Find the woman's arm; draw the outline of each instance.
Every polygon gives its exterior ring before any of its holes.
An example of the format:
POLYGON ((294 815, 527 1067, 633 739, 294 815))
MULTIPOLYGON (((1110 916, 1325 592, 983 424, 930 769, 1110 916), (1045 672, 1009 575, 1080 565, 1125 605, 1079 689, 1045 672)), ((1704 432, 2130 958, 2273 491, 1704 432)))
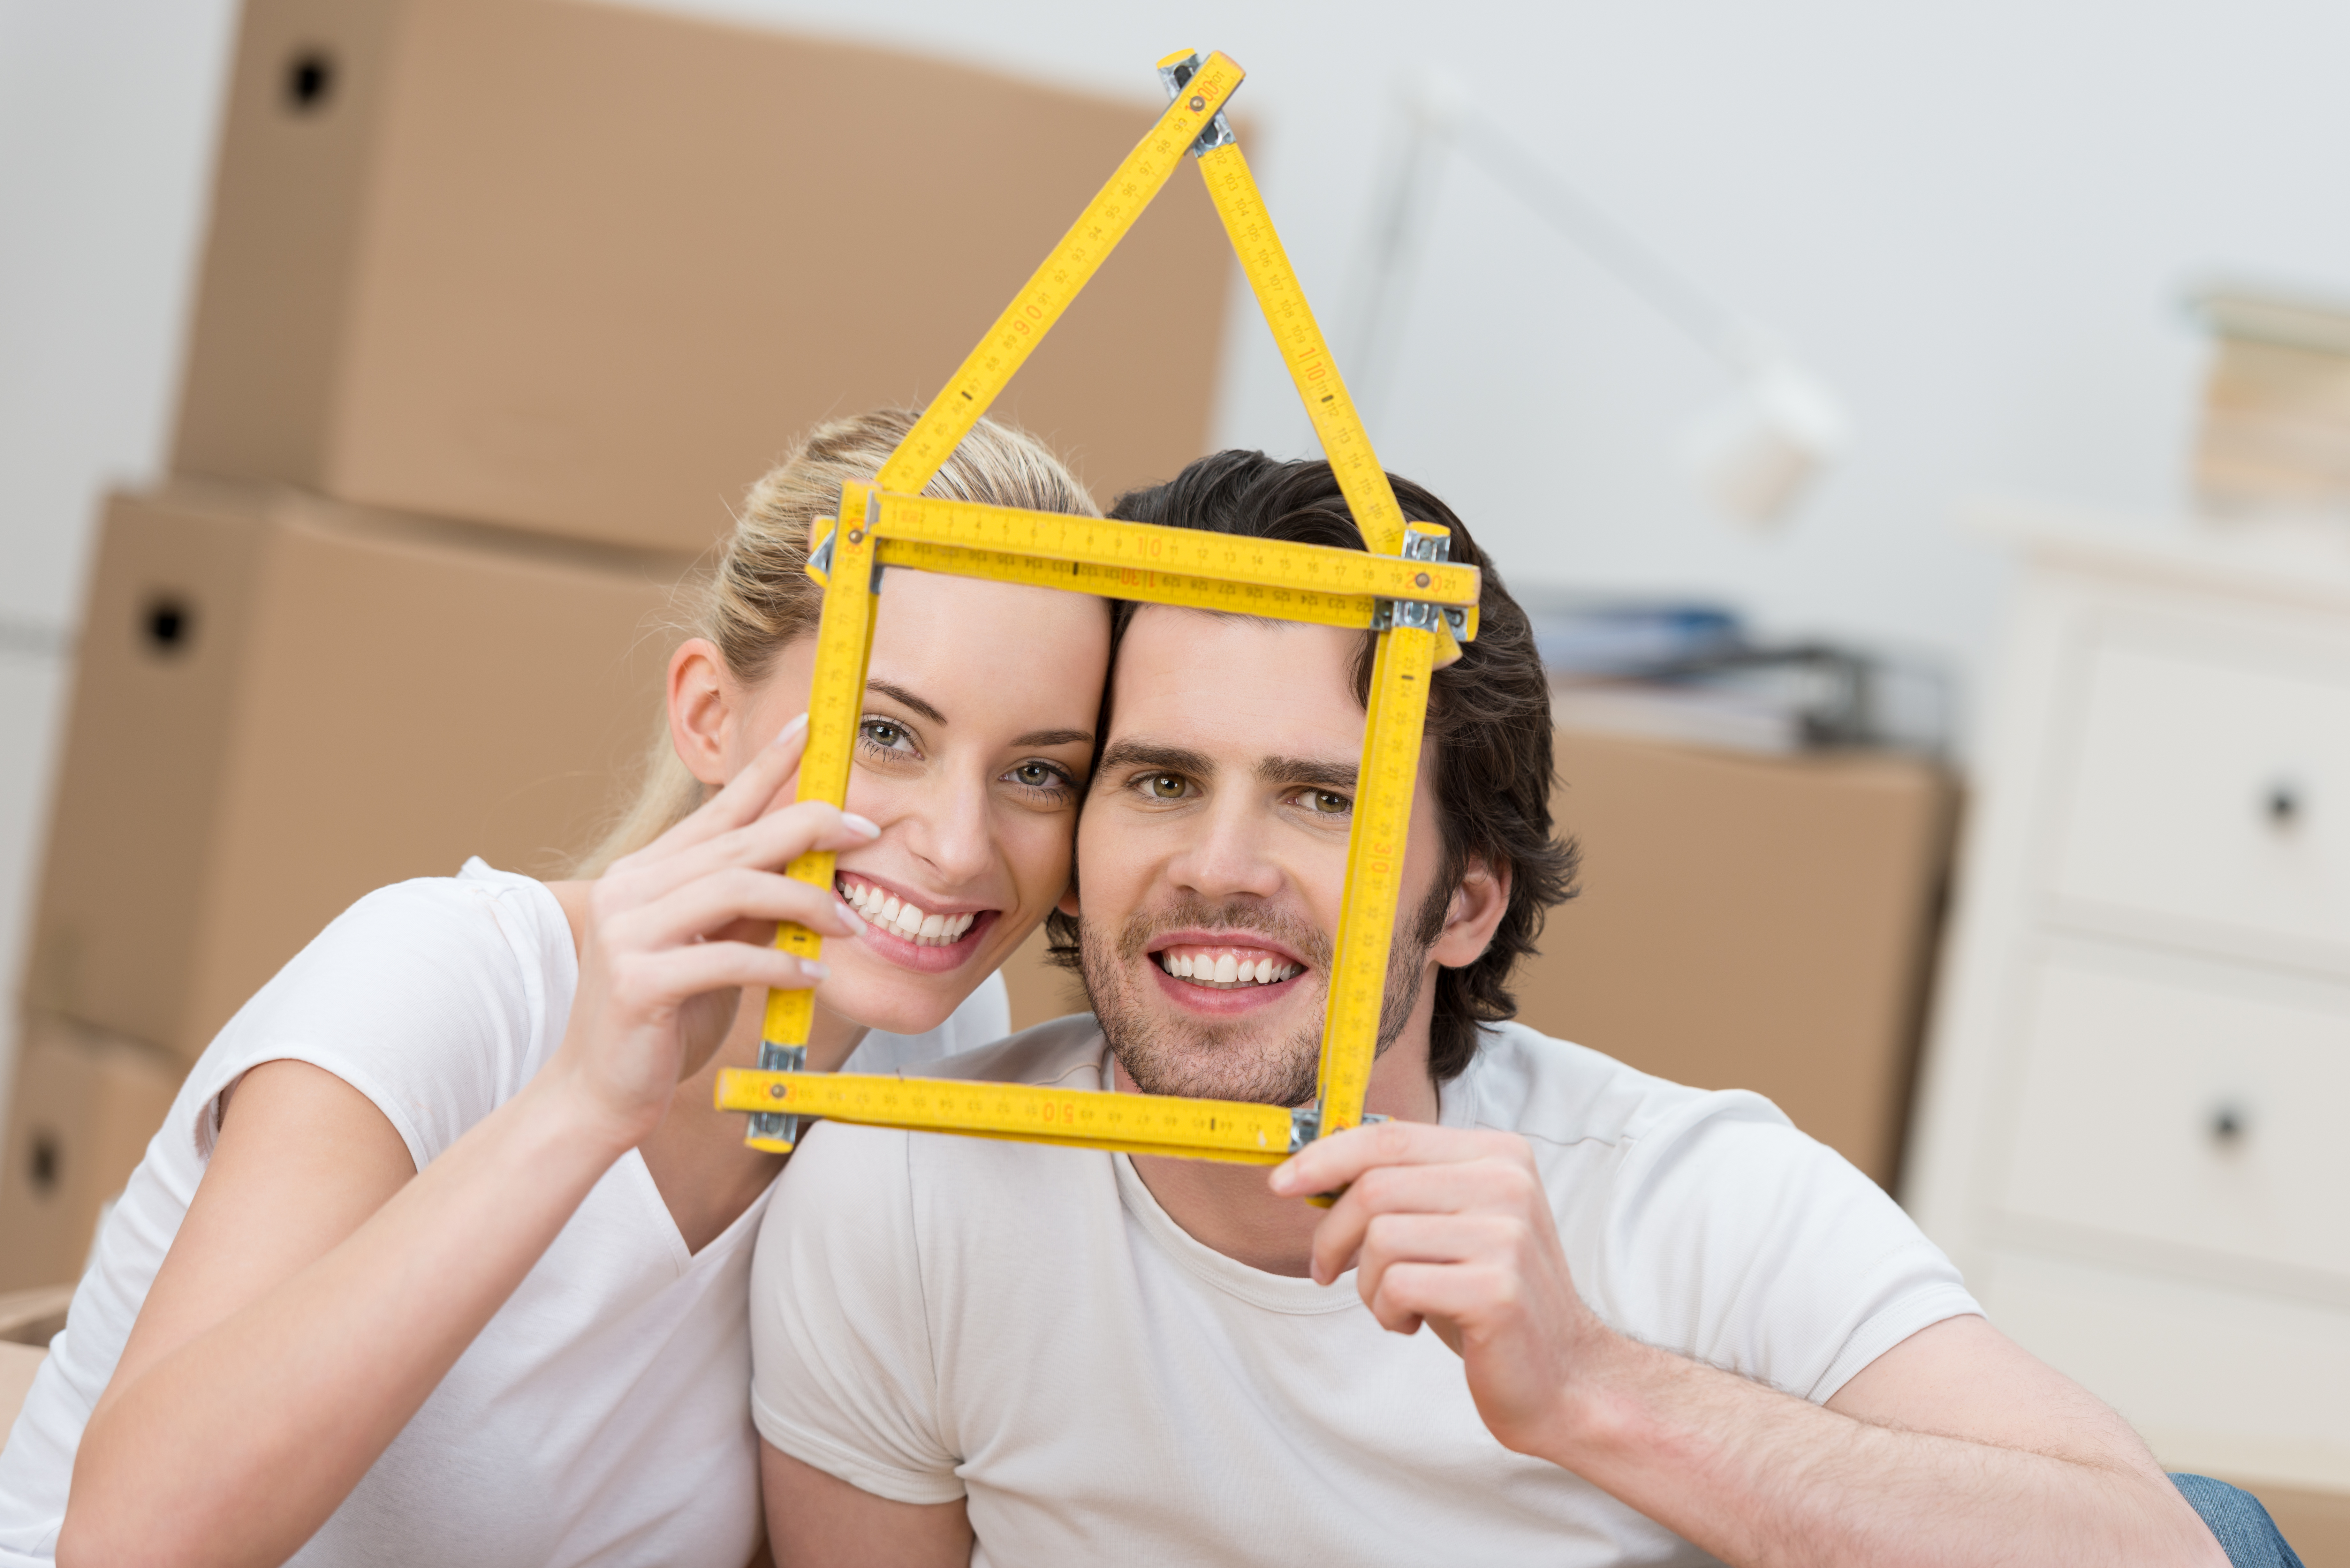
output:
POLYGON ((523 1091, 474 1126, 419 1174, 390 1123, 359 1092, 324 1070, 289 1060, 255 1068, 230 1099, 212 1161, 80 1443, 57 1555, 60 1564, 256 1564, 282 1563, 328 1518, 536 1262, 603 1172, 659 1124, 674 1085, 719 1043, 740 987, 806 987, 822 972, 767 946, 773 921, 785 919, 846 936, 853 919, 832 895, 772 871, 810 847, 839 847, 871 838, 871 826, 817 803, 772 809, 797 765, 800 731, 795 727, 688 821, 596 883, 582 941, 580 984, 563 1045, 523 1091))

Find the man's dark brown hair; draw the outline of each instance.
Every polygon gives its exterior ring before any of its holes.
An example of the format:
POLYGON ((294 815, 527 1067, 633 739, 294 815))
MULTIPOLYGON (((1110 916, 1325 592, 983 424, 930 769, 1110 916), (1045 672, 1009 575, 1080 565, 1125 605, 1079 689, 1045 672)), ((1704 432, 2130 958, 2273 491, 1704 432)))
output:
MULTIPOLYGON (((1419 940, 1433 942, 1471 856, 1511 876, 1507 909, 1484 953, 1467 967, 1439 970, 1430 1049, 1430 1074, 1439 1084, 1459 1075, 1477 1053, 1479 1024, 1513 1017, 1516 1005, 1507 985, 1517 960, 1534 952, 1549 909, 1575 895, 1575 844, 1555 836, 1550 805, 1554 770, 1549 689, 1526 617, 1451 509, 1423 488, 1390 474, 1390 483, 1406 518, 1451 529, 1450 558, 1482 570, 1479 630, 1458 660, 1432 676, 1424 734, 1433 743, 1435 794, 1445 854, 1436 885, 1418 913, 1419 940)), ((1234 450, 1201 459, 1168 483, 1126 493, 1108 514, 1114 518, 1237 535, 1362 550, 1366 545, 1326 461, 1274 461, 1260 452, 1234 450)), ((1055 911, 1047 919, 1055 961, 1076 967, 1076 921, 1055 911)), ((1367 706, 1376 639, 1367 632, 1354 674, 1357 701, 1367 706)), ((1138 607, 1121 600, 1114 606, 1113 652, 1138 607)))

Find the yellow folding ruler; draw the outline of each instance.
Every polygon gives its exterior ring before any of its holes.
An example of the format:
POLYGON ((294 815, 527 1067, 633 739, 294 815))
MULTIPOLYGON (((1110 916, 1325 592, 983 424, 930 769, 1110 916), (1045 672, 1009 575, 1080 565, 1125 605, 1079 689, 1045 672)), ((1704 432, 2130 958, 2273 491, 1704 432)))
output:
MULTIPOLYGON (((785 1153, 806 1118, 1229 1161, 1274 1164, 1316 1136, 1359 1124, 1376 1049, 1430 675, 1476 634, 1480 572, 1448 561, 1448 530, 1404 519, 1222 110, 1243 75, 1228 57, 1184 52, 1159 64, 1172 101, 932 401, 871 483, 844 485, 839 516, 816 524, 808 569, 826 587, 797 798, 843 804, 860 719, 881 569, 897 566, 1146 601, 1376 631, 1378 640, 1339 924, 1332 960, 1316 1102, 1304 1107, 948 1080, 805 1072, 813 996, 805 990, 770 992, 758 1070, 725 1070, 716 1090, 720 1108, 751 1113, 750 1144, 785 1153), (935 499, 920 493, 1188 153, 1193 155, 1370 553, 935 499)), ((815 851, 793 862, 790 876, 829 889, 835 856, 815 851)), ((823 945, 815 932, 786 923, 776 945, 812 960, 823 945)))

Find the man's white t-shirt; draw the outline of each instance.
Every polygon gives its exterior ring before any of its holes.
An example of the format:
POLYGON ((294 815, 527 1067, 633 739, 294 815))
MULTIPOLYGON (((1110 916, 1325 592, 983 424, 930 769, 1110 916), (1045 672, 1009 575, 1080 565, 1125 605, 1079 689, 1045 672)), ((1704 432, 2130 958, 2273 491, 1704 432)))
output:
MULTIPOLYGON (((293 1560, 297 1564, 701 1564, 741 1568, 761 1535, 757 1448, 744 1395, 751 1369, 744 1306, 751 1251, 766 1196, 700 1251, 690 1253, 640 1157, 631 1150, 591 1190, 554 1243, 338 1510, 293 1560)), ((0 1456, 0 1568, 52 1562, 78 1441, 202 1177, 217 1130, 219 1096, 248 1069, 273 1059, 302 1059, 337 1075, 368 1096, 397 1128, 420 1170, 530 1079, 561 1042, 577 981, 577 955, 562 909, 544 884, 471 861, 456 878, 418 879, 377 891, 344 913, 239 1012, 203 1055, 109 1220, 70 1311, 0 1456)), ((920 1036, 868 1035, 849 1067, 885 1072, 1002 1037, 1010 1025, 1003 981, 992 978, 940 1029, 920 1036)))
MULTIPOLYGON (((1479 1420, 1458 1357, 1430 1331, 1407 1338, 1383 1331, 1359 1300, 1352 1272, 1327 1287, 1251 1269, 1196 1241, 1159 1208, 1124 1155, 827 1124, 816 1128, 782 1179, 764 1220, 753 1275, 754 1414, 762 1436, 785 1452, 879 1496, 921 1504, 966 1498, 978 1564, 1218 1563, 1581 1564, 1710 1562, 1700 1551, 1564 1469, 1504 1450, 1479 1420)), ((1979 1311, 1951 1264, 1879 1189, 1753 1094, 1682 1088, 1519 1025, 1501 1025, 1440 1100, 1443 1125, 1513 1130, 1531 1141, 1580 1293, 1606 1322, 1639 1339, 1822 1402, 1877 1355, 1933 1322, 1979 1311)), ((1098 1027, 1085 1016, 1058 1021, 932 1070, 958 1076, 1109 1087, 1108 1058, 1098 1027)))

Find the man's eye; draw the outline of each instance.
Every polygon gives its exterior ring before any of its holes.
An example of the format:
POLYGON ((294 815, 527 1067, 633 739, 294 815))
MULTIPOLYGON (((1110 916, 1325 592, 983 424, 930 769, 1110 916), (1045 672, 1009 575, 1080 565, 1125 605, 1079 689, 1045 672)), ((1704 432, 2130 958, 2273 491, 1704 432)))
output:
POLYGON ((1186 781, 1180 776, 1163 774, 1151 776, 1147 782, 1147 788, 1155 799, 1171 800, 1184 798, 1188 789, 1186 781))
POLYGON ((1349 797, 1328 791, 1313 790, 1305 793, 1305 803, 1309 810, 1316 814, 1343 815, 1350 812, 1352 803, 1349 797))

